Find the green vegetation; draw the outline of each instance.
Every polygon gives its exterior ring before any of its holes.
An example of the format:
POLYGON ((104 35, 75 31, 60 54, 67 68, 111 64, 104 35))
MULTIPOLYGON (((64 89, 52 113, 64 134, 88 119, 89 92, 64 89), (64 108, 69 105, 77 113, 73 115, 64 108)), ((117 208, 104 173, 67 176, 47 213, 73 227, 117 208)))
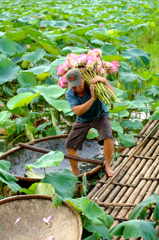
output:
POLYGON ((117 1, 112 4, 110 0, 104 1, 65 1, 29 1, 29 3, 24 1, 1 1, 0 6, 0 73, 0 146, 0 153, 13 147, 20 141, 25 142, 37 138, 69 132, 69 128, 66 123, 67 120, 74 122, 74 115, 65 99, 65 93, 66 89, 61 89, 58 85, 57 67, 64 63, 67 53, 77 53, 75 54, 87 53, 89 49, 97 48, 102 50, 102 60, 109 62, 114 61, 119 61, 120 65, 118 72, 112 74, 108 74, 107 78, 114 87, 118 98, 122 104, 115 103, 112 111, 109 105, 106 105, 110 111, 110 119, 114 134, 122 145, 126 146, 132 146, 136 141, 134 137, 140 130, 146 121, 142 119, 159 119, 158 100, 159 102, 158 69, 158 48, 157 39, 159 28, 159 20, 158 1, 143 1, 137 2, 117 1), (121 124, 123 120, 128 120, 126 127, 121 124), (136 124, 132 127, 132 119, 136 124))

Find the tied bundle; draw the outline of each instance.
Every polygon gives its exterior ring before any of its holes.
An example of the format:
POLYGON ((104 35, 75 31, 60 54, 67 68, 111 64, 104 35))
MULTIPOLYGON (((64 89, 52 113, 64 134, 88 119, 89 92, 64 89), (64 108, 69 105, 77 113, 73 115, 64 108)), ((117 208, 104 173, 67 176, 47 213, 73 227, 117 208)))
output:
MULTIPOLYGON (((66 78, 66 74, 68 70, 75 68, 79 68, 82 74, 85 78, 85 81, 88 86, 92 85, 91 80, 91 79, 95 78, 97 75, 106 78, 107 74, 112 74, 118 71, 118 66, 120 66, 118 61, 106 62, 101 59, 102 53, 103 52, 99 49, 90 49, 87 54, 83 53, 79 55, 69 53, 66 57, 66 61, 58 67, 57 68, 57 74, 60 78, 59 77, 58 85, 63 88, 67 88, 68 87, 68 83, 66 78)), ((94 84, 95 86, 95 93, 97 97, 98 97, 100 101, 110 105, 114 102, 111 100, 113 100, 120 103, 120 102, 113 92, 103 83, 102 82, 98 82, 94 84)))

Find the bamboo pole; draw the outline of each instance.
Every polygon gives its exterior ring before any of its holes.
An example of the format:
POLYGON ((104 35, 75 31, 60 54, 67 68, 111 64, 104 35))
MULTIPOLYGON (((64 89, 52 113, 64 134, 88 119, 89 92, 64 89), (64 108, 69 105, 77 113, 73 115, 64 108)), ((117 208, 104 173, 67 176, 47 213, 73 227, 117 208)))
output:
POLYGON ((101 202, 97 201, 96 203, 100 206, 109 207, 107 206, 114 207, 133 207, 133 209, 136 205, 137 204, 129 203, 115 203, 101 202))
MULTIPOLYGON (((69 134, 64 134, 62 135, 50 136, 42 138, 36 139, 27 143, 28 145, 32 145, 37 143, 40 142, 49 140, 61 138, 65 138, 69 136, 69 134)), ((13 148, 10 150, 4 153, 0 156, 0 160, 3 159, 8 156, 22 149, 22 147, 20 146, 16 146, 18 147, 13 148)))
MULTIPOLYGON (((135 186, 129 184, 125 184, 116 182, 112 182, 113 185, 121 186, 132 187, 134 188, 135 186)), ((96 182, 98 182, 104 184, 108 183, 107 182, 107 181, 100 180, 96 182)))
MULTIPOLYGON (((104 164, 104 162, 99 160, 84 158, 72 156, 65 154, 64 153, 64 158, 69 159, 80 162, 83 162, 90 163, 103 166, 104 164)), ((38 152, 45 153, 45 154, 51 152, 51 150, 41 148, 28 145, 29 144, 19 143, 19 147, 20 145, 23 149, 24 148, 34 151, 38 152)))

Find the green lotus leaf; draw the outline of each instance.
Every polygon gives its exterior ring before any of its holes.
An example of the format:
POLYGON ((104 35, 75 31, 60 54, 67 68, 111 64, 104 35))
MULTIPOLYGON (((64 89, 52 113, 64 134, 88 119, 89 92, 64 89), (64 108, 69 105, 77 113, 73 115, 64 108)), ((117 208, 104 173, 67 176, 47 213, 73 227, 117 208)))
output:
POLYGON ((106 55, 117 55, 117 51, 116 46, 115 48, 112 44, 108 43, 106 44, 104 44, 101 49, 102 50, 102 54, 103 56, 106 55))
POLYGON ((50 65, 48 66, 40 66, 31 68, 25 72, 31 72, 36 75, 40 74, 41 73, 48 72, 50 69, 50 65))
POLYGON ((60 28, 64 27, 68 27, 69 25, 69 23, 65 21, 56 21, 56 22, 55 26, 60 28))
POLYGON ((72 52, 77 54, 81 54, 81 53, 89 51, 87 50, 89 49, 85 49, 78 47, 72 47, 68 46, 70 47, 66 47, 62 49, 62 54, 66 56, 68 53, 72 52))
POLYGON ((106 56, 102 56, 102 59, 109 62, 114 61, 112 60, 119 61, 124 61, 125 59, 125 58, 119 55, 108 55, 106 56))
POLYGON ((19 21, 24 23, 29 22, 34 19, 31 17, 24 16, 20 18, 18 18, 18 22, 19 21))
POLYGON ((5 122, 8 121, 11 116, 11 113, 7 111, 3 111, 1 112, 0 113, 0 127, 2 127, 5 122))
POLYGON ((41 59, 46 53, 47 52, 43 49, 39 49, 41 48, 37 49, 36 48, 35 52, 30 52, 23 55, 22 58, 23 60, 33 62, 31 63, 35 63, 41 59))
POLYGON ((88 31, 94 28, 92 27, 94 26, 89 26, 91 27, 79 27, 78 29, 72 30, 71 29, 71 33, 76 35, 81 36, 83 35, 88 31))
POLYGON ((139 67, 143 65, 141 64, 144 63, 146 65, 150 64, 150 60, 151 61, 149 57, 149 54, 142 50, 141 49, 131 48, 132 49, 127 49, 123 51, 122 55, 125 57, 130 57, 130 59, 126 61, 129 61, 131 63, 135 63, 135 65, 139 67))
POLYGON ((122 106, 118 105, 120 106, 114 106, 112 110, 110 108, 109 111, 111 113, 118 113, 128 108, 129 107, 128 103, 127 105, 125 104, 122 106))
POLYGON ((25 92, 27 93, 22 93, 13 97, 8 101, 7 105, 8 109, 12 110, 13 109, 18 108, 16 107, 21 107, 29 104, 34 98, 38 97, 40 93, 37 93, 33 94, 30 92, 25 92))
POLYGON ((20 87, 24 88, 36 86, 36 81, 34 76, 33 73, 26 72, 22 72, 18 75, 17 80, 20 85, 20 87))
POLYGON ((88 230, 86 231, 93 232, 97 232, 99 235, 100 236, 104 239, 111 240, 111 237, 110 237, 108 228, 105 226, 105 221, 104 224, 102 226, 91 224, 93 223, 89 220, 87 220, 84 228, 88 230))
POLYGON ((68 170, 66 169, 62 169, 64 170, 56 171, 46 174, 46 176, 40 181, 44 183, 49 183, 53 185, 55 189, 55 192, 60 195, 58 196, 65 197, 73 197, 74 192, 75 184, 76 183, 78 178, 68 170))
POLYGON ((121 122, 121 126, 125 128, 129 128, 130 130, 137 129, 142 129, 143 128, 143 124, 139 121, 137 121, 137 120, 133 122, 129 120, 124 120, 126 121, 121 122))
POLYGON ((35 162, 36 163, 30 164, 26 164, 26 167, 31 168, 51 167, 55 167, 59 165, 62 161, 64 157, 64 156, 63 152, 57 151, 52 151, 44 155, 35 162))
POLYGON ((85 240, 99 240, 100 239, 100 235, 96 232, 95 232, 90 236, 89 237, 82 239, 85 240))
POLYGON ((18 71, 20 71, 20 67, 13 64, 12 63, 9 59, 5 59, 4 58, 0 59, 0 85, 5 83, 6 82, 10 82, 17 77, 18 71))
POLYGON ((118 123, 112 122, 110 122, 112 130, 114 130, 114 131, 123 133, 123 127, 121 127, 118 123))
POLYGON ((137 219, 144 209, 147 207, 147 208, 153 204, 159 202, 159 196, 154 193, 152 195, 141 202, 137 205, 129 215, 129 218, 132 219, 137 219))
POLYGON ((45 99, 49 104, 57 109, 59 110, 57 111, 63 111, 64 113, 71 112, 71 109, 68 102, 65 100, 55 100, 51 97, 47 96, 44 96, 45 99))
POLYGON ((52 20, 43 20, 40 22, 40 26, 49 26, 47 25, 51 26, 54 26, 56 23, 56 21, 52 20))
POLYGON ((55 99, 63 95, 66 91, 66 89, 63 89, 57 85, 53 85, 46 87, 48 86, 42 85, 40 86, 33 87, 35 88, 33 90, 36 92, 41 92, 40 94, 47 97, 49 96, 54 98, 55 99))
POLYGON ((137 141, 132 134, 124 134, 120 132, 118 132, 118 137, 120 142, 126 147, 130 147, 134 145, 137 141))
POLYGON ((154 227, 157 224, 154 222, 149 222, 141 220, 130 220, 121 223, 117 225, 113 228, 110 231, 111 236, 123 236, 123 238, 128 239, 134 238, 143 237, 144 240, 154 240, 156 237, 157 233, 154 227))
POLYGON ((45 195, 49 196, 53 196, 53 195, 55 192, 55 190, 52 184, 48 183, 38 183, 35 190, 35 194, 45 195))
POLYGON ((16 52, 16 48, 14 43, 10 40, 7 38, 4 38, 0 39, 0 51, 7 57, 13 56, 16 52))
POLYGON ((98 131, 96 129, 92 128, 91 128, 88 133, 86 138, 89 139, 93 139, 99 136, 98 131))
POLYGON ((106 222, 106 217, 107 213, 102 209, 94 202, 93 202, 89 199, 85 197, 82 197, 77 199, 79 208, 81 209, 84 214, 88 219, 92 221, 93 224, 98 225, 102 225, 102 221, 106 222))
POLYGON ((7 37, 8 36, 10 40, 17 42, 21 42, 23 40, 27 38, 27 32, 25 31, 21 31, 15 32, 11 31, 7 33, 7 37))
POLYGON ((9 171, 11 165, 9 161, 3 160, 1 160, 0 163, 0 168, 6 171, 9 171))

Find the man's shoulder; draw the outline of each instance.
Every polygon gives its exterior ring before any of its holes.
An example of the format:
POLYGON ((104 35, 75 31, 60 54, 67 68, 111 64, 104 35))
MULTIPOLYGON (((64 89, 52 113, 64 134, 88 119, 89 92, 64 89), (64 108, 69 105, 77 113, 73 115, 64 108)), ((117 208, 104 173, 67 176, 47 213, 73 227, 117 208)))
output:
POLYGON ((74 93, 73 95, 73 90, 71 88, 66 91, 66 95, 72 95, 73 97, 74 93))

